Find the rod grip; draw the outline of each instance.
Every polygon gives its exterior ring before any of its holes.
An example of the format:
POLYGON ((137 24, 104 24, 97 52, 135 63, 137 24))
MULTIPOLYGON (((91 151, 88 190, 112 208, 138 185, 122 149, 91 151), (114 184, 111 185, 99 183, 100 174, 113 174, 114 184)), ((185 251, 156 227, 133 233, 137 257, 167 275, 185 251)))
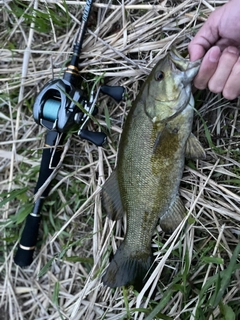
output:
POLYGON ((29 214, 27 217, 26 221, 19 245, 18 249, 14 258, 14 262, 21 267, 25 267, 30 265, 32 263, 33 259, 34 250, 37 242, 39 226, 41 218, 41 216, 40 215, 36 216, 29 214))

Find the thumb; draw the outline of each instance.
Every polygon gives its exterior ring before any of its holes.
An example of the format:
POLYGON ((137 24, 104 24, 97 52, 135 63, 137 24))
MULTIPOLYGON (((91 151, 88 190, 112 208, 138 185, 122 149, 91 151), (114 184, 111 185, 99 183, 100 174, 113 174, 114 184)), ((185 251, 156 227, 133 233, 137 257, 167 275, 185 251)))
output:
POLYGON ((219 40, 219 21, 222 15, 222 11, 223 7, 219 9, 217 9, 212 13, 193 39, 189 44, 188 48, 191 62, 192 61, 194 61, 203 57, 208 50, 219 40))
POLYGON ((202 45, 197 43, 194 43, 194 41, 191 41, 188 46, 189 56, 190 54, 190 59, 191 61, 195 61, 202 58, 205 55, 206 51, 202 45))

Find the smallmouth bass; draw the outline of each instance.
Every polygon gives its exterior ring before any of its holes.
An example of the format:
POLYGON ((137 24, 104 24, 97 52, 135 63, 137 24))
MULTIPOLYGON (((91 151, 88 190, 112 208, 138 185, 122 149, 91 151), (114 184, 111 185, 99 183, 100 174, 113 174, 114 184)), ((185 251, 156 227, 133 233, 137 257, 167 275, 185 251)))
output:
POLYGON ((102 201, 109 218, 115 220, 122 218, 126 212, 127 218, 127 231, 123 242, 118 249, 106 271, 103 277, 103 284, 113 288, 121 286, 133 285, 137 290, 141 289, 144 283, 144 278, 151 266, 153 259, 151 248, 151 241, 158 219, 162 229, 167 232, 173 232, 185 217, 185 209, 179 196, 179 187, 184 168, 185 156, 194 159, 205 158, 205 153, 195 136, 191 133, 194 109, 194 101, 191 91, 191 82, 198 71, 200 65, 200 61, 191 62, 183 58, 175 51, 170 51, 165 58, 158 62, 146 80, 131 108, 125 122, 120 142, 116 167, 104 185, 102 192, 102 201))

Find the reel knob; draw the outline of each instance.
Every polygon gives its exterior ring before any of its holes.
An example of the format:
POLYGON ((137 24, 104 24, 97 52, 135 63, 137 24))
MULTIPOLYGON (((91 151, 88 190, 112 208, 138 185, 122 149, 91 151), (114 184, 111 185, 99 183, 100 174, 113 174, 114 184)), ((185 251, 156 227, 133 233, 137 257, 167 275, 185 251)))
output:
POLYGON ((100 90, 102 93, 107 95, 111 97, 118 102, 119 102, 123 99, 123 95, 125 90, 124 87, 120 86, 113 86, 103 85, 105 86, 101 86, 100 90))
POLYGON ((106 140, 106 134, 102 132, 93 132, 86 129, 82 129, 79 134, 80 138, 87 140, 91 142, 97 146, 103 146, 106 140))

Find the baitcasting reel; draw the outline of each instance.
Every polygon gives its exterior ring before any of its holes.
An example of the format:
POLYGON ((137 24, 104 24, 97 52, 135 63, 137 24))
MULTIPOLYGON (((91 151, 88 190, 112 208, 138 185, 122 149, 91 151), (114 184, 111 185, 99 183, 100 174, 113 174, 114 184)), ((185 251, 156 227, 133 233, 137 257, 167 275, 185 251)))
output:
POLYGON ((85 127, 89 119, 96 114, 97 110, 95 106, 99 91, 112 97, 118 102, 121 102, 124 91, 124 88, 120 86, 101 86, 96 95, 94 95, 92 91, 89 100, 87 100, 82 91, 74 86, 71 82, 65 79, 66 73, 63 79, 55 79, 48 82, 38 95, 33 106, 33 115, 36 122, 49 130, 53 130, 62 133, 67 133, 72 128, 77 125, 80 127, 78 134, 82 139, 85 139, 93 143, 97 146, 102 146, 106 139, 105 133, 101 132, 94 132, 88 131, 85 127))

